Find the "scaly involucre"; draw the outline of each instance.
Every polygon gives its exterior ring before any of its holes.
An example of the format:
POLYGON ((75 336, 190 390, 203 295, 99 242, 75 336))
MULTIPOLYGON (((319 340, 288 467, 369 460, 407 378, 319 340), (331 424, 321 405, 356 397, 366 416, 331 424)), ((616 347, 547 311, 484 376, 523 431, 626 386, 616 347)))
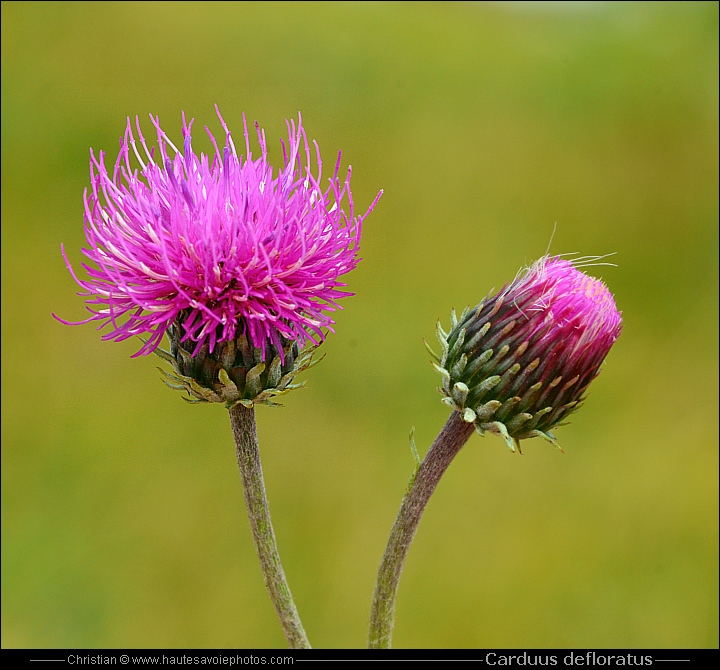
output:
POLYGON ((324 338, 323 328, 331 330, 334 322, 325 312, 338 309, 337 299, 350 295, 338 279, 356 266, 362 223, 374 206, 379 195, 364 215, 355 216, 350 185, 351 167, 343 179, 339 178, 340 154, 326 190, 321 189, 322 163, 317 142, 312 152, 300 119, 287 122, 288 144, 282 143, 284 167, 276 172, 268 163, 265 133, 255 124, 261 155, 253 161, 244 115, 245 157, 238 155, 229 131, 216 107, 226 137, 222 152, 206 126, 215 151, 212 157, 192 151, 191 126, 183 117, 183 146, 181 152, 161 129, 158 118, 150 117, 156 130, 158 150, 147 145, 136 116, 137 142, 129 119, 112 175, 105 167, 105 153, 91 154, 91 192, 85 192, 85 233, 89 247, 82 252, 96 267, 82 263, 90 279, 79 280, 66 258, 67 265, 79 285, 91 316, 81 323, 100 321, 100 327, 111 326, 102 339, 120 341, 136 335, 148 338, 135 356, 154 352, 171 323, 180 329, 182 341, 191 343, 193 352, 245 335, 263 353, 268 345, 280 351, 289 339, 301 346, 308 340, 319 344, 324 338), (315 153, 316 175, 311 170, 311 153, 315 153), (139 170, 131 164, 131 152, 139 163, 139 170))

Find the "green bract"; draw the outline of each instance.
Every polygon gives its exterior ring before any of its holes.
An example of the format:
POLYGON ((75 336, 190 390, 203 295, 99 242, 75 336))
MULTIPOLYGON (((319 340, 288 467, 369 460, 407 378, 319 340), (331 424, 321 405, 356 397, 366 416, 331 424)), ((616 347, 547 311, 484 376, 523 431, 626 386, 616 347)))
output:
POLYGON ((166 379, 165 383, 171 388, 187 392, 190 397, 182 399, 192 403, 206 402, 223 403, 228 409, 238 404, 250 407, 256 404, 279 405, 272 400, 306 383, 292 384, 294 376, 314 365, 321 359, 312 360, 317 347, 312 345, 300 351, 297 342, 283 341, 282 357, 274 346, 267 343, 264 356, 261 349, 250 345, 245 335, 239 335, 233 340, 217 344, 213 353, 206 344, 193 356, 179 341, 177 327, 173 325, 168 330, 171 348, 170 353, 159 348, 154 351, 173 366, 174 374, 158 368, 166 379))

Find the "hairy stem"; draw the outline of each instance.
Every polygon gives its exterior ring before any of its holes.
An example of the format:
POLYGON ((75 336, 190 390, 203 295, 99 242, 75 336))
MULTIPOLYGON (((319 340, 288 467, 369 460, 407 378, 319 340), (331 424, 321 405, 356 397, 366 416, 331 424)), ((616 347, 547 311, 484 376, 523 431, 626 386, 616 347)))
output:
POLYGON ((425 508, 440 479, 455 456, 473 433, 473 424, 465 422, 459 413, 454 410, 428 451, 402 501, 398 515, 392 528, 386 549, 377 576, 370 617, 368 648, 391 648, 395 605, 400 578, 408 552, 425 508))
POLYGON ((257 436, 254 409, 239 404, 229 410, 231 424, 236 446, 237 459, 242 481, 246 506, 255 545, 268 592, 290 648, 311 648, 301 622, 288 585, 280 560, 271 521, 262 472, 257 436))

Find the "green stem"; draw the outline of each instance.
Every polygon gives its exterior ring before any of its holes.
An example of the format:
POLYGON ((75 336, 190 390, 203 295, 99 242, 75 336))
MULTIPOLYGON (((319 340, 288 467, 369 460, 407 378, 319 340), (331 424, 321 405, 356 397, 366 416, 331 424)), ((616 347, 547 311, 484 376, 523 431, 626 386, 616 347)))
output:
POLYGON ((243 485, 245 500, 254 541, 260 562, 261 568, 270 597, 290 648, 311 648, 294 603, 281 563, 272 526, 264 484, 258 444, 254 410, 239 404, 229 410, 231 424, 236 446, 237 458, 243 485))
POLYGON ((473 433, 473 424, 465 422, 459 413, 454 410, 428 451, 402 501, 398 515, 392 528, 386 549, 378 572, 371 611, 368 648, 391 648, 395 606, 400 578, 408 552, 425 508, 440 479, 452 460, 473 433))

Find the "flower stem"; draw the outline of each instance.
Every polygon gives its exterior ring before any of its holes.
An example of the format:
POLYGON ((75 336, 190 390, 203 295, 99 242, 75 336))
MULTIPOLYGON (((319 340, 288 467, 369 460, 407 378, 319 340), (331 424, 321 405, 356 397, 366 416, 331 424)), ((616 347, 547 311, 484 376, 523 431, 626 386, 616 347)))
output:
POLYGON ((236 446, 237 458, 243 485, 245 500, 254 541, 267 589, 284 633, 290 648, 311 648, 294 603, 281 563, 271 522, 263 478, 257 436, 254 409, 238 404, 229 410, 231 424, 236 446))
POLYGON ((457 411, 453 412, 431 446, 419 467, 403 499, 378 571, 370 617, 368 648, 378 649, 391 647, 395 605, 400 578, 408 552, 425 508, 441 477, 455 456, 473 433, 474 424, 465 422, 457 411))

